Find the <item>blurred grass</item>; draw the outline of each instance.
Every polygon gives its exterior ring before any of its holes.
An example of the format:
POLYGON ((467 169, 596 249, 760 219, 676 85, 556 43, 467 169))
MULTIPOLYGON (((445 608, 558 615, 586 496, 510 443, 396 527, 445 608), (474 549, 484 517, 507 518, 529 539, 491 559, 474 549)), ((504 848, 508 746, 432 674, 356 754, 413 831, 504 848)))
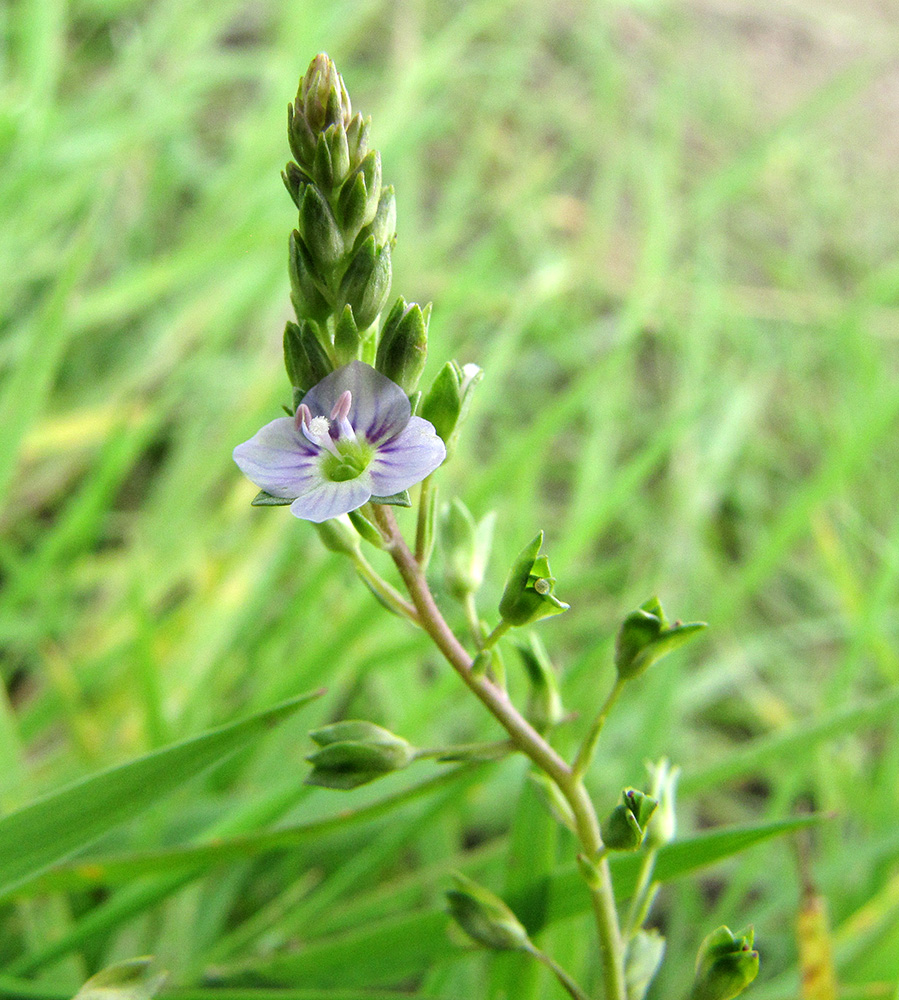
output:
MULTIPOLYGON (((434 304, 429 375, 450 355, 487 371, 464 441, 440 488, 500 517, 483 613, 495 606, 508 560, 542 526, 570 613, 543 626, 571 707, 587 715, 609 682, 611 637, 621 616, 655 590, 674 614, 710 621, 710 638, 639 681, 610 721, 594 783, 599 797, 642 779, 642 759, 667 752, 684 768, 681 828, 782 816, 801 806, 837 813, 815 837, 815 875, 830 904, 845 984, 894 984, 899 785, 894 699, 899 678, 899 519, 896 506, 899 339, 896 20, 887 6, 864 3, 621 2, 486 0, 455 3, 24 0, 3 9, 0 98, 0 525, 0 645, 7 698, 0 706, 0 800, 7 809, 51 787, 324 683, 331 691, 320 717, 366 715, 425 745, 494 735, 420 638, 383 614, 342 563, 285 512, 254 509, 229 452, 289 399, 280 364, 280 330, 287 315, 286 240, 294 215, 277 173, 287 157, 283 112, 311 55, 324 48, 338 61, 356 106, 368 114, 400 209, 393 292, 434 304)), ((424 870, 444 870, 474 844, 504 845, 523 777, 508 766, 454 795, 407 838, 373 847, 354 833, 267 862, 240 861, 200 880, 140 881, 111 895, 38 898, 0 908, 0 962, 14 968, 69 934, 79 944, 46 973, 69 984, 115 958, 152 951, 185 981, 221 950, 263 956, 300 942, 329 903, 409 875, 408 905, 435 900, 424 870)), ((655 998, 679 991, 699 938, 717 922, 755 923, 765 962, 758 997, 794 995, 799 876, 784 842, 665 892, 657 912, 670 946, 655 998)), ((258 750, 104 846, 137 851, 314 819, 351 801, 302 789, 304 729, 289 725, 258 750)), ((474 959, 432 973, 420 996, 502 995, 515 971, 474 959)), ((584 934, 550 930, 548 943, 575 968, 594 968, 584 934)), ((514 853, 494 867, 496 889, 515 884, 514 853)), ((551 995, 541 972, 528 995, 551 995)))

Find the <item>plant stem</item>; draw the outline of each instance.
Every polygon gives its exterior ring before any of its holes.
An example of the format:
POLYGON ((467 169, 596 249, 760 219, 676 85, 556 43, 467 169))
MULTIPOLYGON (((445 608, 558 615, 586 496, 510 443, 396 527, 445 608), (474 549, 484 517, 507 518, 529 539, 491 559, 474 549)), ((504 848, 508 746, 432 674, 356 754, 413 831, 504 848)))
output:
POLYGON ((497 625, 483 641, 481 648, 488 649, 495 645, 498 640, 512 627, 510 623, 502 620, 497 625))
POLYGON ((643 857, 636 887, 631 902, 626 920, 623 926, 623 936, 625 940, 629 940, 644 922, 655 894, 652 890, 651 879, 654 868, 657 852, 653 850, 648 850, 643 857))
POLYGON ((583 776, 589 768, 594 756, 599 737, 610 710, 617 699, 626 682, 618 677, 606 700, 599 711, 588 734, 578 752, 572 767, 573 774, 579 778, 583 776))
POLYGON ((587 1000, 585 993, 564 969, 559 965, 548 955, 534 945, 526 949, 529 954, 552 971, 568 994, 575 1000, 587 1000))
MULTIPOLYGON (((462 680, 509 734, 512 745, 527 756, 554 781, 571 806, 578 837, 587 856, 596 860, 603 847, 596 813, 582 780, 516 709, 506 693, 486 676, 472 672, 471 658, 443 617, 431 593, 424 572, 403 538, 391 509, 384 505, 372 505, 373 516, 385 539, 385 546, 396 564, 417 613, 417 622, 428 634, 462 680)), ((599 937, 606 1000, 626 1000, 623 966, 624 952, 607 858, 601 856, 596 863, 597 880, 589 886, 599 937)), ((489 648, 510 626, 502 621, 484 643, 489 648)))

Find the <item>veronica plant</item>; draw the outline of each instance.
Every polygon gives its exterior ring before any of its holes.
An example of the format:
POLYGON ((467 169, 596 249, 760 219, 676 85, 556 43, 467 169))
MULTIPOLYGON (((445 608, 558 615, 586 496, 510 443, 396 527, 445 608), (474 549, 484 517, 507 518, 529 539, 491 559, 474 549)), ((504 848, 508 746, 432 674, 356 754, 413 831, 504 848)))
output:
MULTIPOLYGON (((528 756, 552 814, 576 836, 579 868, 594 911, 604 1000, 642 1000, 662 960, 665 940, 644 926, 657 890, 652 878, 656 854, 674 835, 674 789, 677 771, 665 762, 652 766, 648 792, 625 788, 618 804, 608 802, 602 822, 585 783, 605 719, 624 686, 703 628, 703 623, 669 624, 656 597, 625 617, 616 643, 616 682, 596 713, 574 759, 566 760, 551 742, 564 713, 547 651, 530 631, 517 644, 533 689, 527 705, 519 711, 506 690, 499 646, 504 635, 569 609, 557 595, 541 531, 525 546, 511 567, 492 629, 484 627, 476 597, 485 573, 494 523, 489 514, 478 520, 455 500, 437 517, 434 475, 452 453, 481 369, 447 360, 426 393, 416 391, 427 358, 429 308, 398 298, 381 322, 389 295, 396 216, 393 188, 382 186, 380 154, 369 147, 370 122, 353 112, 347 90, 332 61, 322 53, 312 61, 287 116, 293 158, 282 175, 298 211, 298 224, 289 241, 290 276, 295 317, 284 329, 284 356, 293 394, 288 416, 275 419, 233 452, 238 466, 260 489, 256 505, 289 505, 292 515, 315 523, 326 546, 347 556, 384 605, 425 631, 461 680, 504 729, 507 739, 491 746, 420 752, 404 739, 362 720, 341 720, 313 733, 310 783, 348 790, 430 755, 450 761, 515 752, 528 756), (449 626, 430 589, 426 569, 438 532, 449 594, 464 608, 469 634, 464 640, 449 626), (642 851, 639 879, 626 915, 618 912, 608 858, 611 851, 642 851), (374 570, 361 551, 364 544, 387 552, 397 568, 405 595, 374 570), (412 541, 406 539, 392 508, 413 506, 408 490, 420 484, 412 541)), ((460 876, 448 894, 450 913, 474 942, 485 948, 522 951, 550 968, 569 995, 583 1000, 589 995, 565 970, 533 944, 512 910, 486 888, 460 876)), ((691 996, 708 1000, 729 1000, 753 980, 759 963, 750 931, 738 938, 722 927, 703 943, 691 996)))

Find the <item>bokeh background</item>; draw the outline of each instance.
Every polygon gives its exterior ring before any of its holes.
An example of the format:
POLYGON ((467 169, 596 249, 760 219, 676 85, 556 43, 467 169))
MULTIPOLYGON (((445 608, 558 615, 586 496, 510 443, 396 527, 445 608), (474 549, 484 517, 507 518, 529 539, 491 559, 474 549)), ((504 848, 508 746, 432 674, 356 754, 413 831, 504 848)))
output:
MULTIPOLYGON (((399 209, 392 292, 434 306, 427 382, 449 356, 486 370, 458 455, 441 474, 441 492, 499 520, 481 611, 491 622, 509 560, 542 527, 568 614, 539 626, 561 676, 573 740, 612 681, 611 640, 622 615, 656 592, 672 616, 709 621, 708 635, 631 686, 609 724, 590 783, 601 802, 644 780, 643 760, 665 754, 681 765, 681 832, 818 810, 835 816, 814 832, 801 864, 785 839, 665 888, 654 915, 670 946, 654 999, 682 993, 699 939, 718 923, 755 924, 764 962, 758 1000, 798 995, 796 919, 803 875, 828 899, 843 997, 895 997, 899 978, 899 740, 899 515, 899 257, 899 8, 889 0, 750 0, 279 2, 270 0, 16 0, 0 9, 0 331, 0 653, 7 696, 0 714, 0 800, 6 809, 67 781, 322 684, 330 694, 258 749, 99 846, 107 853, 202 842, 220 819, 242 809, 247 830, 324 816, 406 786, 402 775, 349 798, 301 788, 307 729, 334 717, 368 717, 424 745, 495 736, 494 729, 420 637, 382 611, 342 561, 285 511, 249 507, 255 489, 234 468, 229 452, 290 401, 279 346, 288 308, 287 237, 296 215, 278 174, 288 157, 284 109, 311 57, 324 48, 338 61, 356 108, 368 114, 399 209)), ((227 963, 252 963, 439 899, 446 872, 477 855, 497 890, 531 835, 547 866, 568 858, 529 797, 522 767, 510 763, 487 771, 412 817, 220 866, 154 895, 153 877, 0 903, 0 961, 52 996, 114 958, 154 951, 184 986, 227 963)), ((403 987, 421 997, 556 997, 557 986, 507 963, 458 958, 396 984, 370 968, 282 974, 282 987, 403 987)), ((588 980, 596 973, 589 928, 580 917, 559 922, 543 941, 588 980)))

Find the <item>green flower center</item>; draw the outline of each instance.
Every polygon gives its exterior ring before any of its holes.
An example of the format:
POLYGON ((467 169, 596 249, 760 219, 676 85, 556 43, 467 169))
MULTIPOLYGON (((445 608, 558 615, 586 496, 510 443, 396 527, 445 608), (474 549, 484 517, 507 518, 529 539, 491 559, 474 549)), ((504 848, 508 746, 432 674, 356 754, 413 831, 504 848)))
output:
POLYGON ((333 482, 343 482, 357 478, 366 470, 374 455, 374 449, 366 443, 355 441, 350 441, 343 439, 335 442, 338 455, 327 452, 323 455, 322 470, 326 478, 333 482))

